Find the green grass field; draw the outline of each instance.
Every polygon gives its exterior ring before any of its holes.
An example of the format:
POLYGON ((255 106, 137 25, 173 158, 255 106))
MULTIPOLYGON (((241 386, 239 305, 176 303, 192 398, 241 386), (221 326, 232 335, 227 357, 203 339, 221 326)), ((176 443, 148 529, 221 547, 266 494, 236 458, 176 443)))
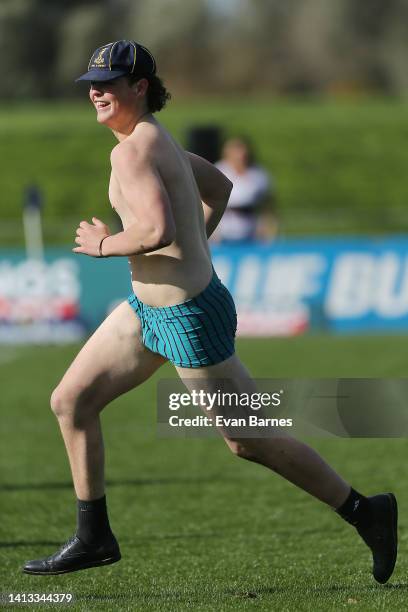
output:
MULTIPOLYGON (((395 573, 387 587, 375 584, 370 574, 370 553, 351 529, 329 510, 264 468, 234 458, 219 439, 157 439, 155 431, 155 393, 158 376, 167 377, 173 373, 167 366, 145 385, 108 406, 103 417, 107 457, 108 498, 112 525, 121 545, 123 558, 119 564, 58 577, 33 577, 20 574, 20 565, 27 559, 52 553, 74 531, 75 505, 67 461, 54 417, 48 408, 48 395, 79 347, 2 348, 0 354, 0 374, 2 401, 0 583, 2 592, 70 592, 76 598, 72 610, 136 610, 140 611, 229 610, 405 610, 408 585, 406 510, 408 498, 405 470, 407 440, 314 440, 313 444, 354 486, 367 494, 388 490, 396 492, 400 503, 400 556, 395 573)), ((256 377, 407 376, 406 339, 395 337, 342 337, 312 336, 286 340, 240 340, 237 349, 256 377)))
MULTIPOLYGON (((188 100, 176 97, 158 117, 179 141, 185 144, 189 126, 213 124, 221 126, 226 135, 245 134, 252 138, 260 161, 276 179, 278 207, 283 235, 384 233, 408 231, 406 166, 408 162, 408 109, 405 101, 394 99, 361 99, 338 102, 332 100, 250 99, 230 99, 188 100)), ((33 181, 41 187, 45 197, 44 219, 47 244, 69 243, 79 220, 96 215, 110 222, 113 216, 107 198, 110 151, 116 142, 109 130, 97 124, 93 109, 85 103, 45 104, 32 103, 28 106, 0 107, 0 128, 4 136, 0 143, 2 162, 2 204, 0 212, 0 243, 6 246, 22 244, 21 210, 24 188, 33 181)))

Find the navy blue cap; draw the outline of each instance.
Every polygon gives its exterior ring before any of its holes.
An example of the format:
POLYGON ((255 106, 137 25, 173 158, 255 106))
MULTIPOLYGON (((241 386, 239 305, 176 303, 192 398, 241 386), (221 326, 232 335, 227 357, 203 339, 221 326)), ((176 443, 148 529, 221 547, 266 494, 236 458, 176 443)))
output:
POLYGON ((98 48, 92 55, 88 65, 88 71, 75 80, 78 81, 106 81, 130 74, 134 74, 141 77, 155 74, 156 70, 156 63, 153 56, 147 48, 140 44, 134 41, 121 40, 115 42, 109 43, 98 48))

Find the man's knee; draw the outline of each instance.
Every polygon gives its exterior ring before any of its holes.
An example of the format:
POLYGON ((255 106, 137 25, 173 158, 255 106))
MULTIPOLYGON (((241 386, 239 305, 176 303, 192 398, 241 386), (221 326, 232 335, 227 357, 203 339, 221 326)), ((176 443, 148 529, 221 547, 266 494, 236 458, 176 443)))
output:
POLYGON ((259 462, 259 450, 253 440, 247 439, 241 439, 237 440, 231 439, 226 439, 226 442, 232 453, 236 456, 243 459, 250 461, 259 462))
POLYGON ((71 413, 73 412, 77 403, 78 395, 79 395, 77 391, 73 389, 69 389, 62 385, 58 385, 54 390, 51 395, 50 402, 51 408, 56 417, 59 418, 67 417, 71 413))
POLYGON ((97 411, 97 404, 95 394, 90 390, 85 389, 77 385, 67 385, 61 382, 51 394, 50 402, 51 408, 58 420, 69 420, 74 421, 76 425, 89 418, 94 416, 97 411))

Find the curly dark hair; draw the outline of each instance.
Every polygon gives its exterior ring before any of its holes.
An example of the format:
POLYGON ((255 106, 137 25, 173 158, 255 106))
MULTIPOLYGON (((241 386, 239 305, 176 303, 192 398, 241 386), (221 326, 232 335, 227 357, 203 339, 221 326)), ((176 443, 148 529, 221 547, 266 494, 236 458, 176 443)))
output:
POLYGON ((171 98, 171 94, 167 90, 161 78, 155 75, 143 76, 129 75, 129 84, 133 84, 142 78, 146 78, 149 83, 146 97, 147 101, 148 110, 152 113, 161 111, 165 106, 167 102, 171 98))

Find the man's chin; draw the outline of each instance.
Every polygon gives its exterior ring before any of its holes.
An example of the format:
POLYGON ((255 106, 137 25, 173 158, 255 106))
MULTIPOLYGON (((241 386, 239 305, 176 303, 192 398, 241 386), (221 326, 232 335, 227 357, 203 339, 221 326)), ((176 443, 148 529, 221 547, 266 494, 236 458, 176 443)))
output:
POLYGON ((97 115, 97 119, 98 123, 109 126, 109 125, 113 120, 112 114, 109 112, 98 112, 97 115))

